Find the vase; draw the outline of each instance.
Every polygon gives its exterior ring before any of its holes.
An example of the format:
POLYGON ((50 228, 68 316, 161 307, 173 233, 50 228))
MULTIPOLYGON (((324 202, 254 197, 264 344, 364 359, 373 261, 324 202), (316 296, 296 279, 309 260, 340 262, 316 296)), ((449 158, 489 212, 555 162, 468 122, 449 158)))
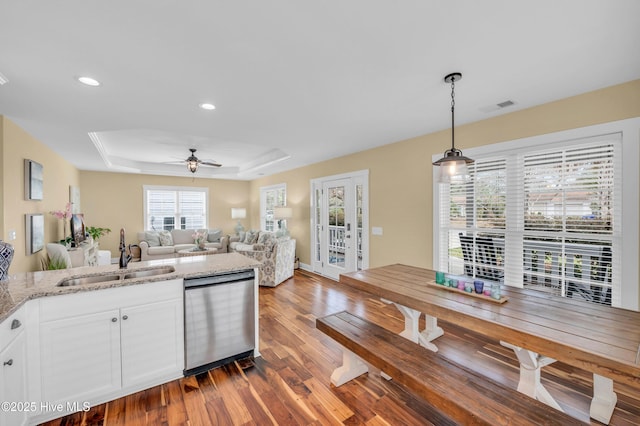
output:
POLYGON ((0 282, 7 281, 9 277, 9 269, 14 253, 14 249, 12 245, 4 242, 0 240, 0 282))
POLYGON ((202 239, 201 241, 199 241, 197 245, 198 249, 203 250, 205 250, 206 246, 205 248, 205 243, 202 239))

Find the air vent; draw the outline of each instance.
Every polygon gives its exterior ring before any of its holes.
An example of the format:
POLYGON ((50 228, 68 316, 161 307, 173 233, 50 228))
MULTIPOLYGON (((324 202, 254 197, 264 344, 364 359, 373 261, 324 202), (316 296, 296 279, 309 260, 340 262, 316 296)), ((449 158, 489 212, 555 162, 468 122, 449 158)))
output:
POLYGON ((507 100, 496 104, 494 104, 479 108, 479 110, 485 113, 490 113, 498 111, 502 109, 507 108, 513 105, 515 105, 515 102, 511 100, 507 100))
POLYGON ((506 100, 506 101, 498 103, 497 106, 501 108, 505 108, 514 105, 514 102, 510 100, 506 100))

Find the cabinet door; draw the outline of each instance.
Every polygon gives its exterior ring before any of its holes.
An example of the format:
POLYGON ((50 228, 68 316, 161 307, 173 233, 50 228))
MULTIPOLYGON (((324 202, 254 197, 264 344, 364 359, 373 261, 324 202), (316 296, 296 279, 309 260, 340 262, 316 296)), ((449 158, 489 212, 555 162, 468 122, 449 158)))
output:
POLYGON ((183 317, 183 305, 181 299, 174 299, 165 301, 130 307, 121 309, 122 378, 124 387, 138 384, 159 382, 160 378, 173 378, 181 376, 184 366, 183 317))
MULTIPOLYGON (((0 401, 19 404, 21 405, 10 406, 10 411, 0 410, 0 425, 22 425, 26 423, 27 412, 22 405, 27 403, 26 386, 26 347, 25 334, 21 332, 4 351, 0 352, 0 362, 2 365, 0 372, 0 401)), ((28 406, 29 409, 40 408, 28 406)))
POLYGON ((121 388, 120 341, 120 320, 119 310, 111 310, 98 313, 78 316, 44 322, 40 324, 41 353, 42 400, 54 403, 65 401, 85 401, 121 388))

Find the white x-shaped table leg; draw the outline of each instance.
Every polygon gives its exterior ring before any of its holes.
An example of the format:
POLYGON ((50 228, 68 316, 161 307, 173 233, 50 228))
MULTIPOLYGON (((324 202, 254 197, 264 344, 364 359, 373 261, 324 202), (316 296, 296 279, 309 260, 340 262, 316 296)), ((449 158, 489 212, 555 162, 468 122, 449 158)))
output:
MULTIPOLYGON (((513 349, 520 363, 520 378, 517 390, 525 394, 557 409, 563 411, 555 400, 544 387, 540 382, 540 372, 541 368, 556 361, 555 359, 541 356, 536 353, 508 343, 501 341, 501 345, 513 349)), ((590 417, 605 424, 609 423, 617 402, 617 396, 613 390, 613 381, 610 379, 593 373, 594 393, 590 408, 590 417)))
POLYGON ((613 392, 613 380, 593 373, 594 395, 590 407, 590 417, 608 425, 617 403, 617 396, 615 392, 613 392))
POLYGON ((543 385, 540 381, 541 368, 550 364, 556 361, 555 359, 543 356, 536 353, 508 343, 501 341, 500 344, 511 349, 515 352, 520 364, 520 377, 517 390, 554 408, 563 411, 559 405, 543 385))
POLYGON ((388 304, 394 304, 398 310, 402 313, 405 318, 405 329, 399 334, 402 336, 432 351, 437 352, 438 348, 431 341, 443 335, 444 333, 443 329, 437 326, 437 318, 425 314, 426 326, 422 332, 419 331, 419 319, 421 315, 421 312, 388 300, 383 298, 382 301, 388 304))

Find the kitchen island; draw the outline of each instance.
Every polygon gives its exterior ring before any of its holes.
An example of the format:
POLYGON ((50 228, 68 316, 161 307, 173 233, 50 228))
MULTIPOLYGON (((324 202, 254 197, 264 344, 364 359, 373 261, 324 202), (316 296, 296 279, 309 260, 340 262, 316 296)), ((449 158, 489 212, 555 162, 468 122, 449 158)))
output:
MULTIPOLYGON (((236 253, 157 260, 129 264, 126 269, 111 265, 17 274, 0 286, 0 358, 5 365, 0 374, 0 399, 15 405, 0 412, 0 424, 15 425, 32 424, 51 419, 182 377, 184 368, 184 280, 258 268, 260 263, 236 253)), ((254 356, 258 356, 257 296, 258 284, 255 279, 255 345, 254 356)))

